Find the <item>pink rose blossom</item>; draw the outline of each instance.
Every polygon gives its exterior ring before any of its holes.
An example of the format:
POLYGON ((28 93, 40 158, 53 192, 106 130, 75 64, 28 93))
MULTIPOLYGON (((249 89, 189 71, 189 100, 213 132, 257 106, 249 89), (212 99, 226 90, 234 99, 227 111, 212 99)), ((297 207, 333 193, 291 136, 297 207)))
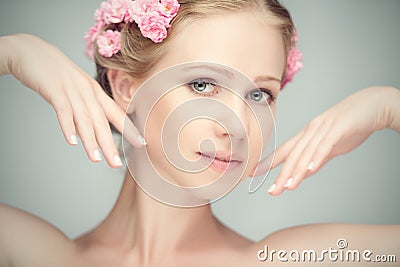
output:
POLYGON ((101 29, 103 25, 99 22, 100 23, 97 23, 91 28, 90 29, 86 34, 84 38, 87 41, 94 42, 96 39, 98 35, 98 33, 101 29))
POLYGON ((303 65, 302 61, 301 63, 302 57, 302 53, 296 48, 296 44, 298 40, 298 36, 297 32, 296 32, 292 39, 293 44, 288 54, 287 61, 286 70, 286 74, 284 79, 282 83, 282 88, 289 82, 291 82, 294 76, 298 71, 302 69, 303 65))
POLYGON ((161 3, 164 7, 164 12, 163 12, 166 16, 171 18, 171 19, 175 17, 180 7, 180 5, 178 1, 174 0, 161 0, 161 3))
POLYGON ((138 24, 139 27, 143 36, 152 40, 153 42, 158 43, 165 39, 167 36, 167 27, 169 27, 169 19, 163 16, 160 16, 158 12, 154 11, 150 13, 146 13, 144 16, 140 17, 138 24))
POLYGON ((170 26, 170 23, 173 17, 175 17, 178 10, 180 6, 178 0, 161 0, 161 2, 158 0, 135 0, 131 6, 128 11, 131 17, 138 25, 140 29, 143 36, 150 39, 154 42, 158 43, 163 41, 167 36, 167 30, 170 26))
POLYGON ((103 19, 105 23, 106 24, 119 23, 123 21, 124 21, 126 14, 128 14, 128 9, 131 0, 109 0, 108 2, 103 5, 102 4, 103 15, 103 19))
POLYGON ((86 34, 84 37, 84 39, 87 43, 86 52, 85 52, 88 57, 93 60, 93 45, 96 40, 98 36, 98 34, 101 30, 103 26, 101 22, 97 22, 86 34))
POLYGON ((104 11, 103 4, 104 4, 106 3, 102 3, 101 8, 100 8, 95 11, 94 18, 96 23, 101 22, 103 23, 104 11))
POLYGON ((103 26, 107 24, 105 23, 104 19, 104 16, 105 8, 106 10, 108 3, 106 2, 102 2, 100 8, 96 10, 94 14, 94 18, 96 23, 101 23, 103 26))
POLYGON ((137 0, 133 1, 128 10, 130 16, 132 20, 133 22, 133 20, 138 24, 139 24, 141 17, 145 16, 147 13, 151 13, 155 11, 160 12, 162 11, 161 6, 158 0, 137 0))
MULTIPOLYGON (((110 57, 115 54, 120 50, 121 42, 120 32, 109 30, 100 35, 104 27, 108 25, 123 23, 131 23, 135 22, 138 26, 143 36, 150 39, 154 42, 158 43, 163 41, 167 36, 167 30, 170 26, 171 21, 176 15, 180 6, 178 0, 109 0, 101 4, 100 8, 96 10, 94 16, 95 22, 95 26, 90 29, 86 34, 84 38, 87 43, 86 54, 93 60, 93 45, 97 40, 98 49, 100 54, 106 57, 110 57)), ((109 28, 117 29, 118 26, 109 28)))
POLYGON ((103 55, 105 57, 110 57, 117 53, 118 53, 121 48, 121 35, 119 31, 106 30, 103 34, 102 34, 97 37, 97 42, 99 54, 103 55))

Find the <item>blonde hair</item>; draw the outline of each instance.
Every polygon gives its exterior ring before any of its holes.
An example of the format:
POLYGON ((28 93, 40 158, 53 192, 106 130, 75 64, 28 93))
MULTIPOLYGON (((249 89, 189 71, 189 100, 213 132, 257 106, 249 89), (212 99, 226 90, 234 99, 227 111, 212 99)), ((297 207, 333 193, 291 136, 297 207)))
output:
POLYGON ((165 51, 170 39, 174 37, 175 29, 183 26, 187 23, 215 14, 219 14, 229 12, 242 12, 245 10, 263 10, 262 14, 264 18, 281 32, 283 42, 285 47, 286 56, 292 45, 292 37, 295 31, 294 25, 288 10, 284 7, 276 0, 182 0, 177 15, 174 19, 168 33, 168 37, 162 43, 155 43, 147 38, 143 37, 139 29, 135 23, 114 25, 107 26, 104 30, 118 28, 121 32, 122 37, 121 50, 119 53, 109 58, 104 57, 97 52, 97 46, 94 53, 97 69, 97 80, 108 94, 112 97, 111 91, 107 77, 107 69, 117 69, 125 71, 134 77, 141 78, 146 77, 149 72, 165 51))

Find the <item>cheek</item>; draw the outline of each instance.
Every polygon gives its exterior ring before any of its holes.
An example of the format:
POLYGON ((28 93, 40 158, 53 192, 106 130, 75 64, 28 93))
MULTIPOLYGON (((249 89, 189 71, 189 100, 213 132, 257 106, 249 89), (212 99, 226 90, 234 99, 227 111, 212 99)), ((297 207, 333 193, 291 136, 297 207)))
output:
POLYGON ((179 133, 178 139, 178 143, 179 149, 182 155, 188 160, 194 161, 199 159, 201 156, 196 153, 205 148, 209 142, 206 141, 210 139, 209 133, 212 131, 210 122, 206 120, 202 119, 198 119, 187 123, 182 128, 179 133))
POLYGON ((171 125, 168 121, 168 115, 173 109, 173 102, 169 97, 165 97, 155 104, 151 111, 142 118, 144 121, 144 136, 148 145, 145 147, 149 155, 153 161, 160 162, 166 160, 163 143, 167 142, 170 144, 177 141, 177 137, 172 135, 170 130, 171 125))
POLYGON ((149 115, 146 121, 145 128, 145 136, 147 143, 151 146, 159 145, 161 143, 162 135, 162 131, 163 125, 165 121, 165 117, 162 112, 156 108, 152 110, 152 111, 149 115))
POLYGON ((257 126, 257 131, 253 130, 250 134, 248 139, 249 143, 249 156, 248 160, 249 160, 248 168, 251 170, 255 167, 261 158, 263 150, 263 136, 260 130, 258 130, 259 127, 257 126))
POLYGON ((248 169, 252 170, 258 163, 259 161, 263 159, 263 154, 267 148, 271 146, 270 142, 274 142, 274 138, 271 138, 274 132, 275 127, 273 118, 274 114, 274 109, 275 108, 271 107, 272 114, 268 111, 269 115, 267 119, 257 120, 253 119, 250 123, 250 128, 248 136, 249 148, 249 160, 248 169))
POLYGON ((177 124, 175 121, 179 119, 177 117, 174 121, 174 116, 171 116, 171 111, 172 113, 181 102, 182 102, 177 95, 177 92, 171 92, 159 98, 152 108, 149 114, 141 114, 147 118, 143 118, 145 121, 145 136, 146 140, 149 144, 160 145, 162 141, 173 142, 177 142, 177 137, 168 133, 171 132, 172 134, 172 129, 176 129, 177 124), (161 140, 164 138, 166 140, 161 140))

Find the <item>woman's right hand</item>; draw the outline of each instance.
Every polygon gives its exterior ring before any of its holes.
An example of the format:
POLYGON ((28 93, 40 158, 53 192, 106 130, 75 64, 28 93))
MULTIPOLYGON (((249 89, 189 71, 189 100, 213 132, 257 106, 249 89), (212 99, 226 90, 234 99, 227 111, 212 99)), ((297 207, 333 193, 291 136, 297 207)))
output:
MULTIPOLYGON (((38 93, 48 102, 52 105, 56 113, 65 138, 70 145, 76 145, 78 141, 77 136, 79 136, 90 160, 96 162, 101 160, 100 149, 108 163, 111 167, 118 167, 122 165, 111 131, 109 122, 113 124, 118 131, 122 133, 126 113, 105 93, 97 82, 76 65, 57 48, 34 36, 27 34, 19 34, 8 36, 0 37, 0 75, 11 74, 17 78, 20 82, 38 93)), ((137 147, 142 147, 145 143, 137 129, 130 120, 126 120, 124 136, 131 144, 137 147)))

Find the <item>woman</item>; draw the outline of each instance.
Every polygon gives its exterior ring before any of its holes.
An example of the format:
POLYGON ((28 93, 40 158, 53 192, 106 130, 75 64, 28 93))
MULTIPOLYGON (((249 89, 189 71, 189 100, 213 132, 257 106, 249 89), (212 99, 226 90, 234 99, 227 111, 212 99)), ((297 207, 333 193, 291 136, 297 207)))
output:
MULTIPOLYGON (((334 224, 305 226, 283 230, 254 243, 231 231, 212 216, 209 205, 184 209, 166 205, 145 194, 134 181, 132 173, 128 171, 118 200, 112 212, 96 229, 72 241, 41 220, 6 206, 1 207, 1 237, 2 265, 8 266, 63 266, 118 265, 171 266, 259 266, 266 251, 264 244, 278 250, 327 249, 341 234, 351 240, 352 247, 373 249, 375 253, 389 253, 372 242, 378 237, 384 239, 390 252, 398 250, 398 226, 367 226, 334 224), (317 239, 308 239, 309 235, 324 236, 317 239)), ((210 10, 210 2, 201 1, 208 9, 207 13, 180 27, 178 23, 171 25, 170 38, 163 54, 145 74, 132 76, 121 65, 110 67, 113 56, 96 55, 102 66, 110 70, 106 72, 115 104, 101 92, 97 85, 52 47, 31 36, 16 36, 2 39, 2 46, 16 52, 9 62, 9 54, 1 56, 3 64, 0 73, 12 73, 29 87, 34 88, 55 107, 66 138, 72 144, 76 143, 76 133, 81 137, 90 158, 95 161, 99 160, 98 145, 102 149, 109 164, 116 167, 120 165, 116 150, 112 144, 104 114, 122 132, 125 109, 140 114, 140 108, 129 104, 144 80, 153 74, 173 66, 188 62, 208 61, 228 66, 237 70, 256 83, 259 88, 269 88, 262 99, 268 99, 272 112, 284 75, 285 55, 289 49, 275 20, 271 19, 275 3, 269 3, 268 8, 257 3, 249 7, 248 1, 241 7, 238 1, 232 10, 213 14, 210 10), (35 51, 44 51, 43 47, 49 47, 45 54, 52 53, 72 74, 93 87, 93 91, 76 91, 75 95, 69 90, 53 92, 40 84, 40 74, 24 70, 28 61, 25 49, 19 50, 26 42, 32 47, 39 46, 35 51), (204 44, 192 42, 200 37, 212 40, 205 49, 204 44), (259 76, 275 77, 255 82, 259 76), (231 42, 243 39, 253 42, 231 42), (88 119, 81 115, 91 113, 88 119), (85 105, 90 112, 82 110, 85 105), (242 51, 246 51, 246 55, 240 56, 242 51)), ((337 154, 347 152, 359 144, 375 130, 387 127, 399 131, 398 90, 384 87, 379 93, 383 104, 376 104, 376 90, 367 89, 346 100, 316 119, 306 131, 300 134, 277 151, 277 164, 286 159, 286 165, 270 194, 279 194, 285 188, 294 189, 304 177, 319 169, 325 161, 337 154), (332 118, 350 106, 359 111, 365 105, 372 109, 369 118, 381 113, 376 124, 362 123, 356 129, 362 131, 350 144, 346 138, 331 139, 339 150, 317 150, 322 156, 309 149, 309 157, 296 168, 298 155, 314 134, 314 128, 327 127, 322 133, 330 132, 328 122, 337 120, 332 118), (285 150, 293 151, 287 159, 285 150)), ((156 149, 161 146, 158 129, 160 116, 184 101, 194 99, 189 90, 201 92, 200 87, 214 87, 213 83, 196 78, 176 96, 172 94, 155 108, 157 116, 150 117, 148 123, 152 125, 145 136, 147 146, 133 151, 139 155, 146 149, 152 162, 161 162, 157 169, 164 171, 163 175, 173 179, 175 172, 164 162, 158 158, 156 149)), ((257 140, 260 131, 240 99, 256 101, 255 96, 259 91, 235 91, 241 99, 220 94, 221 100, 239 116, 247 132, 256 133, 248 136, 242 132, 224 131, 224 128, 209 122, 203 125, 217 145, 227 138, 234 140, 249 139, 248 149, 257 151, 259 144, 257 140)), ((249 160, 242 178, 256 173, 258 153, 249 153, 249 160)), ((125 135, 135 146, 140 146, 141 138, 135 138, 137 134, 125 131, 125 135)), ((202 136, 195 135, 199 128, 192 125, 187 127, 186 136, 196 136, 198 143, 202 136)), ((182 153, 198 153, 192 145, 182 142, 182 153)), ((203 94, 201 98, 217 98, 217 92, 212 90, 213 95, 203 94)), ((175 20, 179 21, 179 13, 192 3, 183 3, 175 20)), ((140 176, 142 166, 138 165, 135 170, 140 176)), ((275 258, 275 264, 283 263, 275 258)), ((206 169, 206 178, 211 174, 206 169)), ((265 168, 257 168, 261 173, 265 168)))

